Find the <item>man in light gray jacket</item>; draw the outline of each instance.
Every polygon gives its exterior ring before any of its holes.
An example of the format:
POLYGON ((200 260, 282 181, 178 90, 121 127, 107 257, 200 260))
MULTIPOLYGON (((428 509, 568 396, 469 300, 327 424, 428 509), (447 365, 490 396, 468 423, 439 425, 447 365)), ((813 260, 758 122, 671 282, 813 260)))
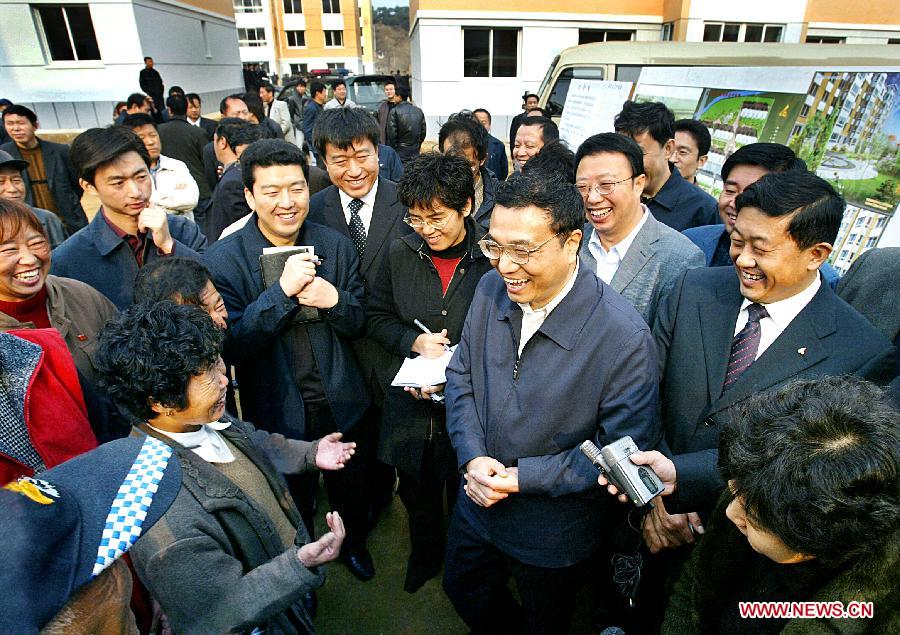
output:
POLYGON ((667 294, 685 270, 706 265, 703 253, 689 239, 655 219, 640 199, 647 178, 643 168, 643 154, 641 148, 630 138, 612 133, 602 133, 590 137, 581 144, 576 155, 576 185, 583 198, 587 221, 579 255, 597 276, 628 300, 651 326, 661 299, 667 294))
POLYGON ((262 84, 259 89, 259 95, 265 109, 266 116, 276 122, 280 127, 285 140, 296 145, 295 136, 289 108, 287 102, 276 99, 275 88, 270 84, 262 84))

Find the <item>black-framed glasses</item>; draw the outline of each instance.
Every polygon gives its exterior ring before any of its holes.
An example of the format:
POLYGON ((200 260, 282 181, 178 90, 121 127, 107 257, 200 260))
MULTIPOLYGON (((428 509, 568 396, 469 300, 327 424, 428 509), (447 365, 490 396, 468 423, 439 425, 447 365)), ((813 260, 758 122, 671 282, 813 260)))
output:
POLYGON ((485 238, 479 241, 478 244, 483 254, 488 258, 492 260, 500 260, 504 252, 513 263, 520 265, 526 265, 529 261, 530 255, 538 251, 549 242, 560 235, 563 232, 558 232, 536 247, 529 249, 521 246, 505 245, 501 245, 492 240, 485 238))
POLYGON ((449 215, 442 218, 429 220, 416 217, 405 216, 402 221, 413 228, 418 229, 423 228, 426 224, 436 230, 440 230, 445 226, 449 219, 449 215))
POLYGON ((601 195, 607 195, 613 193, 615 190, 617 185, 626 181, 632 180, 635 176, 632 176, 621 180, 613 182, 609 182, 589 184, 585 183, 580 184, 576 184, 577 189, 583 197, 587 197, 592 192, 601 195))

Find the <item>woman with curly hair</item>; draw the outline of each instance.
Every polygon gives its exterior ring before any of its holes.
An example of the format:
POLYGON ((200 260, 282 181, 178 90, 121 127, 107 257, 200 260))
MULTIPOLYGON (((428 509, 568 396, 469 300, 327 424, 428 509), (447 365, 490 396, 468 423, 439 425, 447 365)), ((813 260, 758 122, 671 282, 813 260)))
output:
POLYGON ((355 443, 340 443, 340 433, 331 434, 315 442, 292 440, 263 431, 225 414, 226 374, 220 354, 223 334, 200 307, 165 302, 134 305, 112 320, 102 332, 96 360, 101 383, 113 400, 137 418, 136 433, 153 436, 172 446, 183 467, 182 491, 161 521, 148 531, 130 553, 139 576, 162 608, 173 630, 180 633, 249 632, 257 629, 270 633, 314 633, 313 623, 301 599, 325 581, 320 565, 337 558, 345 533, 342 520, 335 511, 325 515, 330 531, 312 543, 280 473, 294 473, 316 468, 339 470, 354 452, 355 443))

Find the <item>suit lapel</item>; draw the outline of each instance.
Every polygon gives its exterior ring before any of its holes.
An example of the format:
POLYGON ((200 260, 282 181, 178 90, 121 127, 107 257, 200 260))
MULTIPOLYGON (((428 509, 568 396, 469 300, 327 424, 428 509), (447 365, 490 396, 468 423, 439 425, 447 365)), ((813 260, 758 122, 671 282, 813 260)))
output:
POLYGON ((350 236, 349 229, 340 200, 339 190, 336 186, 332 186, 326 195, 325 202, 324 219, 327 225, 349 237, 350 236))
POLYGON ((717 288, 715 302, 705 306, 701 304, 697 306, 700 331, 706 370, 710 403, 716 402, 721 392, 727 368, 728 358, 730 353, 734 327, 742 300, 736 276, 734 280, 717 288))
POLYGON ((658 229, 654 223, 654 219, 650 216, 646 220, 644 225, 635 237, 625 256, 611 281, 611 286, 620 294, 631 282, 655 253, 655 245, 659 234, 658 229))
POLYGON ((360 265, 360 270, 365 274, 371 266, 379 252, 392 234, 395 224, 400 222, 399 215, 394 213, 395 196, 391 196, 392 192, 389 192, 384 179, 380 179, 373 207, 372 217, 367 235, 365 252, 360 265))

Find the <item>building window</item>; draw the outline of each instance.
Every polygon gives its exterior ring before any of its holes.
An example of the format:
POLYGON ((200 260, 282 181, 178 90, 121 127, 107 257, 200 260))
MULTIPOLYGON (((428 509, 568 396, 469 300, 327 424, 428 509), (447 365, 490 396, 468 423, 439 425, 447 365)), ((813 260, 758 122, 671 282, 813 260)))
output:
POLYGON ((579 29, 579 44, 585 44, 597 42, 630 41, 634 39, 635 31, 631 30, 605 30, 579 29))
POLYGON ((704 26, 703 41, 714 42, 782 42, 783 25, 734 23, 706 22, 704 26))
POLYGON ((291 63, 289 65, 290 71, 292 75, 306 75, 308 72, 308 63, 291 63))
POLYGON ((817 44, 842 44, 846 43, 846 37, 822 36, 806 36, 806 43, 817 44))
POLYGON ((896 45, 900 44, 900 38, 889 38, 887 43, 890 44, 896 45))
POLYGON ((341 13, 340 4, 340 0, 322 0, 323 13, 341 13))
POLYGON ((287 39, 288 47, 306 47, 305 38, 305 32, 301 30, 286 30, 287 39))
POLYGON ((342 63, 327 63, 327 69, 330 70, 340 70, 345 69, 345 63, 340 62, 342 63))
POLYGON ((325 47, 343 47, 343 32, 339 30, 324 30, 325 42, 325 47))
POLYGON ((283 6, 285 14, 299 14, 303 12, 302 5, 302 0, 283 0, 283 6))
POLYGON ((663 41, 672 41, 674 37, 674 22, 667 23, 661 25, 660 40, 663 41))
POLYGON ((88 4, 72 6, 52 6, 42 5, 35 8, 40 21, 48 51, 52 61, 67 61, 100 60, 100 54, 88 4))
POLYGON ((233 5, 235 13, 262 13, 262 0, 234 0, 233 5))
POLYGON ((463 28, 464 42, 464 77, 517 77, 519 29, 495 29, 463 28))
POLYGON ((238 40, 239 46, 250 47, 263 47, 267 45, 264 28, 238 28, 238 40))

